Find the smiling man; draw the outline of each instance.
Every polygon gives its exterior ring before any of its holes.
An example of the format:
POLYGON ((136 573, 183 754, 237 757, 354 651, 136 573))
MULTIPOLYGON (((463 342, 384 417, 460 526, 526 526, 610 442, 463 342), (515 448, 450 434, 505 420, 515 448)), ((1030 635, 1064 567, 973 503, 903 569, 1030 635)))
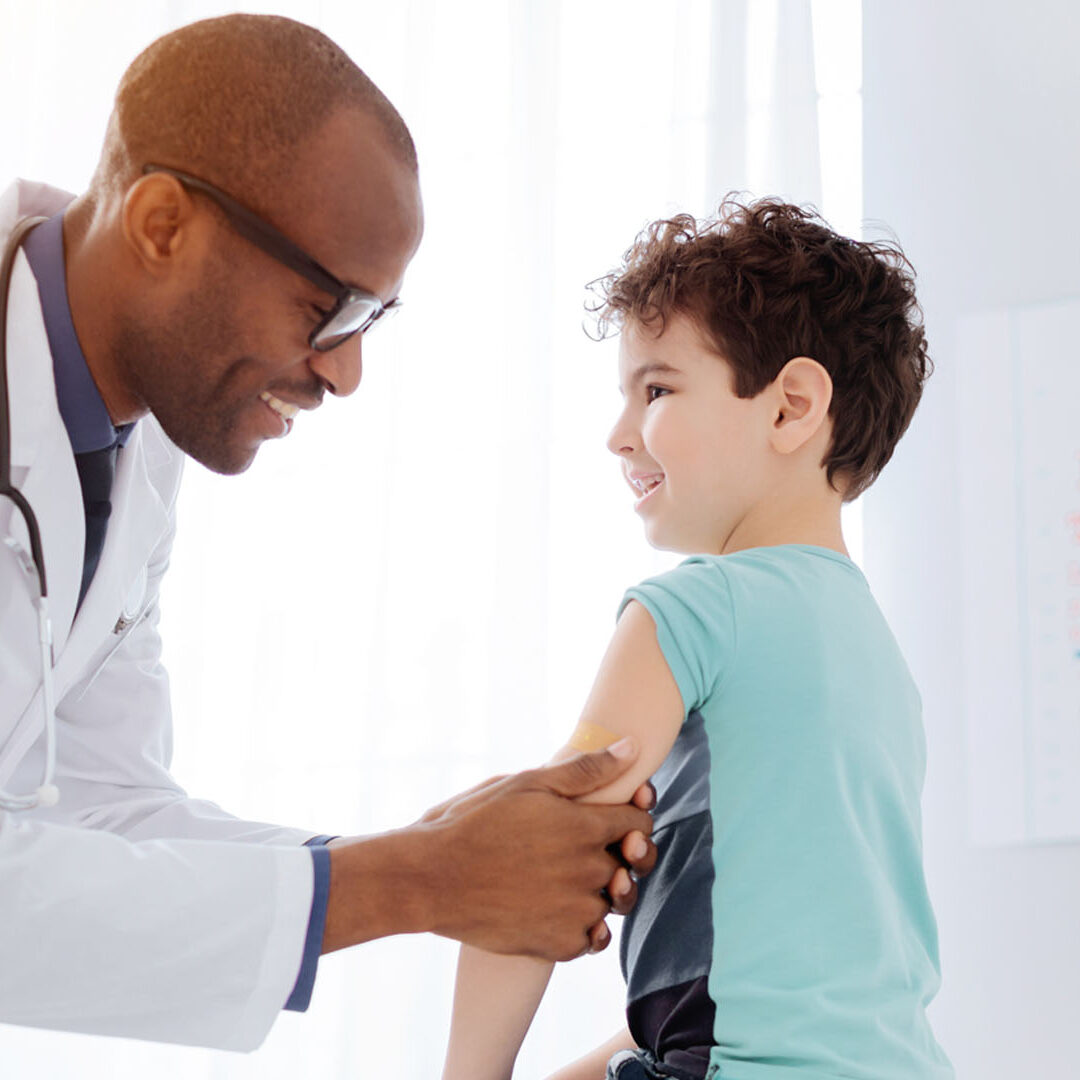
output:
POLYGON ((338 47, 312 28, 276 17, 236 15, 187 26, 153 43, 124 74, 91 187, 80 197, 20 181, 0 198, 0 233, 11 261, 4 287, 8 430, 0 430, 6 496, 0 503, 0 700, 0 1022, 240 1049, 258 1046, 281 1008, 306 1009, 320 953, 393 933, 430 931, 495 950, 562 959, 607 944, 606 913, 631 909, 637 890, 628 870, 647 873, 655 857, 644 790, 633 805, 602 807, 575 801, 626 771, 636 752, 627 744, 483 786, 434 809, 416 824, 378 837, 337 839, 233 818, 212 803, 189 798, 170 777, 171 715, 158 634, 158 592, 173 541, 175 504, 184 454, 225 475, 246 470, 264 440, 287 435, 296 412, 357 390, 364 331, 395 305, 422 235, 422 214, 413 141, 394 107, 338 47), (7 548, 32 547, 26 502, 37 517, 53 622, 53 654, 44 673, 38 657, 37 576, 7 548), (47 685, 55 688, 55 746, 47 734, 53 722, 47 685))

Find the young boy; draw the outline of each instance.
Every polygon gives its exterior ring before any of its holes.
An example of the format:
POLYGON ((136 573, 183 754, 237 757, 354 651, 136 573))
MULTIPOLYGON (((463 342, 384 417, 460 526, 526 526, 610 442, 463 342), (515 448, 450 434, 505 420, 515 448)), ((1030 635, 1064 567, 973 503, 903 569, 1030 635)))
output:
MULTIPOLYGON (((799 207, 766 199, 746 205, 725 201, 717 221, 699 224, 686 215, 651 225, 602 284, 600 324, 621 328, 620 384, 626 403, 607 444, 621 462, 650 544, 692 555, 677 568, 629 590, 581 721, 561 756, 630 734, 640 745, 639 769, 596 797, 623 802, 655 770, 657 863, 624 927, 621 956, 628 985, 628 1030, 558 1075, 564 1080, 674 1078, 717 1080, 951 1080, 954 1071, 931 1033, 924 1010, 939 986, 936 929, 922 871, 920 802, 925 760, 919 693, 864 578, 845 550, 839 510, 875 480, 912 418, 930 367, 909 264, 897 247, 846 240, 799 207)), ((444 1080, 507 1080, 552 968, 529 958, 499 956, 463 948, 444 1080)))

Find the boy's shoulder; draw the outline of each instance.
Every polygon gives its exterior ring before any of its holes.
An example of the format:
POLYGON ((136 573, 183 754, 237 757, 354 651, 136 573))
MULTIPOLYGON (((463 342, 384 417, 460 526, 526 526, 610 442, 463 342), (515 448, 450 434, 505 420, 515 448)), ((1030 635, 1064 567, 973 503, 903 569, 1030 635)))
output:
POLYGON ((667 593, 689 600, 717 594, 727 595, 729 593, 724 562, 729 556, 705 555, 694 555, 685 559, 673 568, 652 576, 632 587, 628 592, 647 591, 667 593))

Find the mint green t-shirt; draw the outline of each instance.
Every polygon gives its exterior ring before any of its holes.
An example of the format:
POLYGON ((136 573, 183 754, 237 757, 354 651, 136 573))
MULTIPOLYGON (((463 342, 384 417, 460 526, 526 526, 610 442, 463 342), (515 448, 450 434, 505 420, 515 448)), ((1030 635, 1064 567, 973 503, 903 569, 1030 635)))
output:
POLYGON ((920 800, 926 760, 920 698, 902 655, 858 567, 830 548, 785 545, 688 559, 675 569, 628 590, 624 602, 642 602, 655 621, 660 647, 679 687, 687 719, 655 779, 658 793, 654 832, 661 857, 624 929, 622 950, 631 1032, 675 1075, 727 1080, 952 1080, 953 1070, 933 1036, 924 1011, 939 986, 937 935, 922 866, 920 800))

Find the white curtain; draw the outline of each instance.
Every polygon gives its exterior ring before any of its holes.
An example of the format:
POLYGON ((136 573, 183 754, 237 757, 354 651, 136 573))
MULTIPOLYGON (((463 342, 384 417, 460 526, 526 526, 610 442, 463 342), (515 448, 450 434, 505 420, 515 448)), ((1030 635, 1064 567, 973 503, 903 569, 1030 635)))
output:
MULTIPOLYGON (((614 342, 593 343, 582 332, 583 283, 611 268, 645 222, 682 209, 705 215, 730 188, 816 201, 839 229, 859 229, 859 0, 521 2, 404 0, 392 4, 327 0, 264 7, 315 24, 335 38, 393 99, 417 138, 427 219, 425 240, 406 281, 404 311, 366 346, 364 381, 356 397, 301 419, 287 441, 266 446, 247 476, 225 480, 190 466, 181 500, 179 537, 164 597, 163 627, 174 692, 177 776, 190 790, 239 814, 342 833, 366 833, 407 823, 435 801, 491 773, 538 763, 564 740, 586 695, 624 587, 676 560, 648 549, 603 438, 618 409, 614 342)), ((440 940, 398 938, 323 959, 309 1014, 283 1016, 263 1048, 249 1057, 3 1028, 0 1034, 4 1075, 165 1078, 438 1076, 448 1020, 455 946, 440 940)), ((92 170, 115 82, 136 51, 159 33, 229 6, 191 0, 90 5, 61 0, 0 0, 3 94, 1 169, 80 190, 92 170)), ((609 1036, 621 1023, 622 989, 613 949, 560 969, 521 1058, 521 1077, 539 1076, 609 1036)))

